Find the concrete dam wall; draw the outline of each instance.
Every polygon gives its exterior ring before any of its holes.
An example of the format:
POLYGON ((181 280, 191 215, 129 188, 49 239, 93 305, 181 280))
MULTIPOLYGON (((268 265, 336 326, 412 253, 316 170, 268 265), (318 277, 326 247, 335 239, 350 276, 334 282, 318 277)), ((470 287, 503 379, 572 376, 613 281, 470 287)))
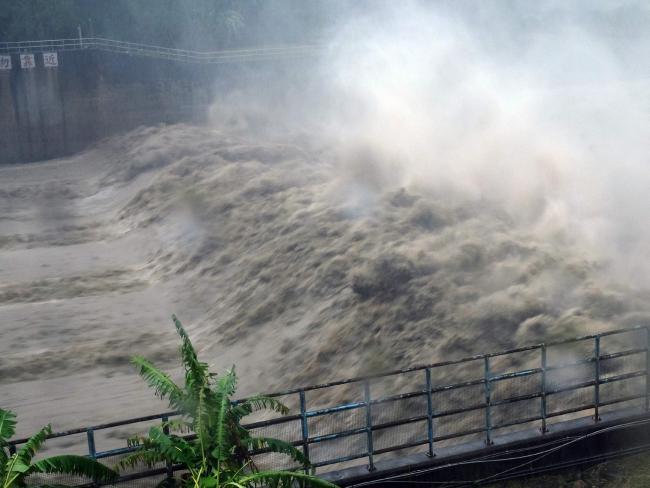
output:
POLYGON ((0 164, 26 162, 54 158, 74 153, 105 137, 144 125, 180 122, 199 122, 205 117, 206 109, 212 99, 212 85, 217 67, 138 57, 121 54, 93 51, 58 52, 58 67, 45 67, 42 54, 34 54, 35 68, 21 68, 20 55, 11 55, 11 69, 0 70, 0 164))

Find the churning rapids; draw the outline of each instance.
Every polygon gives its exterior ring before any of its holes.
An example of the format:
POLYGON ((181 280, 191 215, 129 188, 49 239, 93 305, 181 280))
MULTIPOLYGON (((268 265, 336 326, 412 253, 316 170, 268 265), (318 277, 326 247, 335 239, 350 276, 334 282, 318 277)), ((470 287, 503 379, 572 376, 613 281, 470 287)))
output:
POLYGON ((241 394, 279 389, 474 353, 617 326, 650 324, 649 294, 608 279, 607 266, 571 242, 542 240, 521 226, 500 205, 412 186, 395 188, 374 174, 372 157, 359 153, 355 166, 343 171, 327 151, 294 144, 257 143, 207 128, 176 125, 141 129, 110 139, 72 158, 0 168, 0 320, 3 324, 0 346, 0 388, 3 406, 20 412, 22 434, 50 420, 56 430, 162 411, 166 406, 155 400, 129 365, 129 356, 140 353, 170 368, 176 364, 177 342, 169 315, 176 313, 185 323, 204 358, 220 369, 235 363, 242 378, 241 394))

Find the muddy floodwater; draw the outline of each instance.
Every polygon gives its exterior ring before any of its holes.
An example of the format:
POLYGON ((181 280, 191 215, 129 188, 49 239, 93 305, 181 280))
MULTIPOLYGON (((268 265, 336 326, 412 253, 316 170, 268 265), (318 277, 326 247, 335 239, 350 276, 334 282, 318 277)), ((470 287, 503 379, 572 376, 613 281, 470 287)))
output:
POLYGON ((343 167, 332 152, 295 143, 254 142, 206 128, 177 125, 140 129, 106 141, 76 156, 51 161, 0 167, 0 395, 2 406, 19 412, 19 430, 22 435, 49 421, 58 430, 164 411, 167 406, 154 398, 128 364, 132 354, 142 354, 171 369, 176 363, 176 339, 170 317, 175 312, 186 325, 200 352, 217 370, 235 364, 242 378, 241 394, 279 389, 496 349, 621 326, 650 324, 648 293, 616 282, 596 255, 567 238, 544 239, 494 202, 469 198, 422 186, 394 186, 390 176, 376 178, 371 156, 359 154, 343 167))

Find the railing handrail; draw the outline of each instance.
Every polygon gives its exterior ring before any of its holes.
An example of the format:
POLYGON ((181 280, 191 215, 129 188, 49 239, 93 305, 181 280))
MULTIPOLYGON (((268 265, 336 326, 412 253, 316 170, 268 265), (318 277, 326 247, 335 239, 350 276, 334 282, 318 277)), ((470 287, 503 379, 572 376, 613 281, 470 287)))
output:
POLYGON ((318 44, 264 46, 210 51, 204 51, 176 48, 97 37, 72 38, 41 40, 13 41, 0 41, 0 54, 6 55, 17 54, 30 54, 34 52, 44 52, 49 49, 66 51, 95 50, 153 57, 161 57, 173 60, 213 63, 230 61, 264 59, 277 57, 314 54, 323 48, 318 44))
MULTIPOLYGON (((426 370, 430 370, 446 366, 487 359, 515 353, 528 351, 620 334, 644 330, 650 335, 650 326, 636 326, 625 328, 621 328, 594 334, 503 350, 497 352, 474 355, 452 360, 412 366, 407 368, 324 383, 265 394, 271 397, 287 396, 337 386, 366 382, 371 380, 426 370)), ((179 415, 176 410, 167 412, 72 429, 51 434, 47 438, 54 438, 100 430, 179 415)), ((503 373, 490 376, 489 381, 492 382, 516 376, 526 376, 543 372, 541 368, 531 368, 513 373, 503 373)), ((478 378, 460 383, 438 386, 432 389, 433 392, 442 391, 474 385, 485 384, 485 378, 478 378)), ((600 359, 605 359, 646 352, 648 348, 637 348, 610 354, 599 355, 600 359)), ((546 368, 547 371, 595 362, 595 358, 586 358, 578 361, 556 365, 546 368)), ((365 402, 355 402, 346 404, 337 405, 323 411, 329 411, 365 407, 365 402)), ((427 395, 426 390, 394 396, 397 400, 412 396, 427 395)), ((556 391, 550 389, 546 395, 574 389, 574 386, 568 386, 556 391)), ((391 397, 372 399, 372 404, 382 403, 391 400, 391 397)), ((320 411, 305 411, 306 416, 311 417, 320 415, 320 411)), ((9 441, 14 445, 23 444, 28 438, 9 441)), ((280 423, 286 420, 286 416, 271 420, 280 423)), ((245 401, 249 398, 244 398, 234 401, 237 403, 245 401)), ((590 386, 586 384, 578 387, 590 386)))

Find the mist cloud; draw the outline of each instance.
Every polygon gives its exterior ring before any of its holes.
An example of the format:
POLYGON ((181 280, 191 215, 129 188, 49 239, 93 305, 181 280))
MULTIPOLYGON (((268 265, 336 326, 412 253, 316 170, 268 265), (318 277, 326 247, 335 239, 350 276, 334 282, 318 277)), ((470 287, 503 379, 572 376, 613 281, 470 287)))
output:
MULTIPOLYGON (((442 196, 498 203, 519 223, 547 239, 583 243, 586 255, 613 261, 622 277, 646 284, 650 208, 646 196, 650 181, 647 143, 650 139, 649 85, 634 63, 643 63, 649 35, 632 30, 621 33, 620 18, 607 23, 607 16, 621 6, 617 2, 607 4, 546 2, 542 5, 514 2, 510 10, 495 2, 475 4, 477 13, 461 2, 456 9, 446 3, 393 2, 368 11, 335 31, 319 70, 329 94, 323 133, 339 151, 343 173, 358 164, 359 153, 371 158, 376 174, 388 173, 389 185, 426 187, 442 196)), ((627 4, 628 10, 648 11, 640 4, 627 4)))

